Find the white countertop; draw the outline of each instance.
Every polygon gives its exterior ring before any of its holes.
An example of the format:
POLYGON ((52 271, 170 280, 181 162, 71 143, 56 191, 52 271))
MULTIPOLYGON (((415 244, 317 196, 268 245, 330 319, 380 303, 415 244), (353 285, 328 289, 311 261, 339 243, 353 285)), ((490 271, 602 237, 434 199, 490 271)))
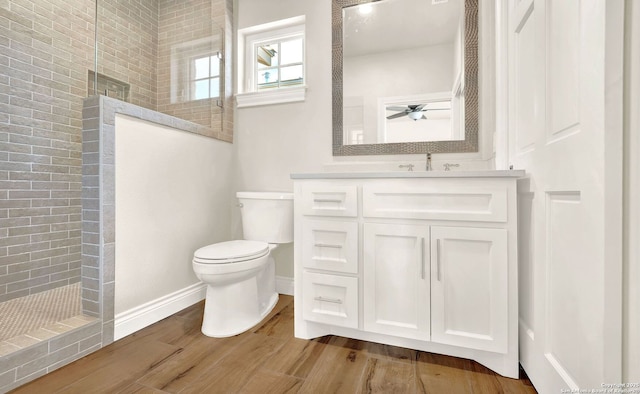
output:
POLYGON ((334 172, 312 173, 294 173, 290 175, 291 179, 334 179, 373 178, 498 178, 503 177, 516 178, 525 176, 525 170, 471 170, 469 171, 406 171, 372 172, 334 172))

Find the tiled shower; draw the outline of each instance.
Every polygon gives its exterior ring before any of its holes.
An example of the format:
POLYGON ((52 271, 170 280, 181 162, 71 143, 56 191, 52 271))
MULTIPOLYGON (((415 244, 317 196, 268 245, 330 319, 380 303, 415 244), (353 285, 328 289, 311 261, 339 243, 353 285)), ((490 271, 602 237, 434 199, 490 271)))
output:
MULTIPOLYGON (((99 267, 92 267, 82 250, 95 241, 83 238, 82 181, 83 168, 82 109, 84 98, 96 93, 114 96, 134 104, 206 126, 211 136, 228 141, 232 140, 232 115, 230 106, 221 107, 217 100, 175 101, 176 77, 175 66, 191 44, 219 45, 221 53, 230 41, 230 13, 231 1, 205 0, 88 0, 0 0, 0 304, 0 330, 8 326, 0 342, 0 392, 6 391, 82 356, 110 342, 102 335, 100 322, 102 308, 97 282, 99 267), (13 323, 26 320, 16 315, 20 310, 42 311, 21 329, 13 323)), ((231 93, 231 84, 222 84, 223 98, 231 93)))

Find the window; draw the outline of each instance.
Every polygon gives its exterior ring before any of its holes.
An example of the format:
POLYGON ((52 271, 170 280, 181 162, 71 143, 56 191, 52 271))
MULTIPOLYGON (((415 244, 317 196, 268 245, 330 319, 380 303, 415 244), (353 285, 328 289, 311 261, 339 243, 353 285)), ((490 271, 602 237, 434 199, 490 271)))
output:
POLYGON ((183 103, 193 101, 219 98, 221 89, 224 89, 222 58, 222 35, 215 35, 190 41, 177 43, 171 47, 170 66, 170 95, 172 104, 183 103))
POLYGON ((238 91, 236 98, 239 108, 247 106, 262 105, 298 101, 303 101, 305 93, 305 17, 301 16, 238 30, 238 91))
POLYGON ((220 62, 217 54, 212 56, 197 57, 193 59, 191 70, 191 99, 194 100, 213 98, 219 97, 220 85, 220 62))
POLYGON ((257 82, 256 87, 258 91, 266 89, 300 85, 304 84, 303 69, 303 37, 295 37, 295 38, 255 45, 256 73, 254 80, 257 82))

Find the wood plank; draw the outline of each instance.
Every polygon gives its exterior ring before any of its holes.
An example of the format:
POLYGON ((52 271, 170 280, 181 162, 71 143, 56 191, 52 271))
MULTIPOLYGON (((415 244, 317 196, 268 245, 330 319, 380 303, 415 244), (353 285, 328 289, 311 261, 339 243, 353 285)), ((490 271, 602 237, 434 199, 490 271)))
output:
POLYGON ((509 393, 514 393, 535 394, 537 393, 535 389, 531 383, 523 380, 512 379, 498 375, 495 375, 497 379, 502 391, 500 392, 509 393))
POLYGON ((459 394, 467 394, 473 392, 470 382, 470 362, 469 360, 423 352, 418 352, 418 356, 416 365, 417 377, 417 391, 421 393, 427 393, 438 394, 442 393, 459 394))
POLYGON ((329 341, 318 361, 301 388, 301 392, 308 393, 353 393, 358 390, 360 381, 368 360, 363 350, 367 343, 357 340, 339 337, 332 337, 329 341))
POLYGON ((396 362, 373 358, 369 358, 361 381, 359 393, 414 393, 416 389, 415 368, 413 364, 404 362, 396 362))
POLYGON ((228 354, 217 363, 209 367, 197 380, 192 382, 189 386, 183 389, 180 393, 223 393, 236 392, 253 377, 255 371, 268 361, 269 356, 277 351, 287 341, 281 338, 269 337, 259 334, 250 333, 249 335, 243 337, 244 340, 234 348, 232 352, 228 354))
POLYGON ((279 374, 263 369, 259 369, 257 372, 241 390, 242 393, 251 394, 277 393, 288 394, 292 394, 300 392, 303 380, 291 376, 279 374))
POLYGON ((171 393, 176 393, 194 383, 214 365, 243 341, 246 335, 237 336, 229 338, 213 338, 207 337, 201 334, 200 337, 191 342, 189 347, 185 348, 182 352, 176 355, 171 359, 154 369, 150 371, 139 379, 138 383, 171 393))
POLYGON ((418 351, 411 349, 399 347, 383 344, 370 342, 366 342, 365 349, 367 356, 381 359, 391 361, 415 364, 416 362, 418 351))
POLYGON ((293 326, 285 323, 293 319, 294 307, 291 296, 289 299, 285 299, 280 302, 281 309, 267 317, 263 322, 253 330, 254 332, 268 336, 275 336, 289 338, 294 337, 293 326))
POLYGON ((536 393, 535 389, 530 384, 527 379, 520 380, 507 378, 494 373, 494 372, 476 362, 471 362, 471 370, 472 374, 470 376, 472 380, 473 392, 479 394, 508 393, 518 392, 519 393, 536 393))
POLYGON ((181 318, 189 321, 193 321, 197 323, 201 323, 202 322, 204 306, 205 300, 202 300, 174 314, 173 316, 181 318))
POLYGON ((267 370, 300 378, 306 378, 317 362, 327 344, 331 338, 330 335, 312 340, 306 340, 295 338, 291 338, 283 345, 281 349, 272 356, 263 368, 267 370))
POLYGON ((135 382, 117 392, 117 394, 166 394, 166 392, 145 386, 135 382))

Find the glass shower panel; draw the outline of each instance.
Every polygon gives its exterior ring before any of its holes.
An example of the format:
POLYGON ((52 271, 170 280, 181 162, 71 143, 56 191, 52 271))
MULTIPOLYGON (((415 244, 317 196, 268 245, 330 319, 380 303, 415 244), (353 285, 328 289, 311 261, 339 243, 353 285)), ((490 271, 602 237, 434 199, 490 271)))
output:
POLYGON ((222 130, 224 93, 224 68, 222 62, 224 50, 224 31, 213 19, 219 20, 224 11, 219 3, 212 0, 195 0, 187 2, 180 0, 97 0, 95 70, 88 71, 89 92, 105 95, 201 125, 217 131, 222 130))
POLYGON ((209 99, 218 100, 221 96, 220 88, 222 49, 222 32, 206 38, 171 44, 170 53, 170 78, 169 83, 171 104, 183 104, 199 100, 209 99))

